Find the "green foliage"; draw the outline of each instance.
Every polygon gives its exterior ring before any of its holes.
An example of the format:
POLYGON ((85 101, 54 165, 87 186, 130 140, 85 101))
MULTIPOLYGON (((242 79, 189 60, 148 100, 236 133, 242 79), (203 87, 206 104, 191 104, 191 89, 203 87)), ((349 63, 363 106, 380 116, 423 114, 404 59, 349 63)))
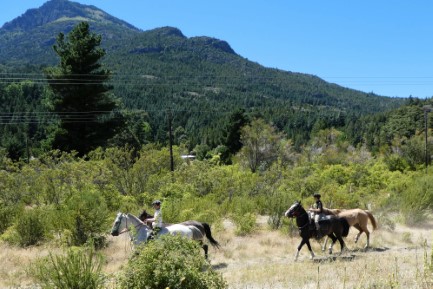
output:
POLYGON ((203 160, 207 158, 210 158, 210 155, 208 155, 211 149, 207 144, 199 144, 201 145, 197 145, 194 149, 195 154, 198 160, 203 160))
POLYGON ((258 170, 264 170, 269 167, 277 158, 279 151, 279 144, 281 137, 274 128, 267 124, 261 119, 255 119, 248 125, 247 125, 241 129, 241 142, 243 143, 243 147, 241 150, 241 154, 243 157, 245 162, 252 172, 256 172, 258 170))
POLYGON ((236 225, 236 229, 235 234, 242 236, 247 235, 253 233, 256 229, 256 221, 257 217, 255 205, 254 201, 244 197, 236 197, 231 203, 230 201, 230 206, 232 206, 232 212, 231 217, 236 225))
POLYGON ((177 223, 182 222, 188 220, 196 220, 207 223, 212 224, 218 222, 226 212, 223 211, 221 207, 210 198, 185 197, 181 199, 168 199, 163 202, 162 210, 164 218, 164 222, 173 223, 177 223))
POLYGON ((98 246, 102 245, 104 242, 104 235, 106 231, 108 223, 107 223, 110 213, 107 208, 104 198, 99 193, 91 191, 86 191, 82 192, 77 192, 69 199, 65 203, 65 218, 70 225, 70 230, 72 233, 71 245, 82 245, 90 241, 96 242, 98 246))
POLYGON ((30 275, 37 280, 38 284, 47 289, 53 288, 78 289, 92 289, 105 288, 105 278, 101 271, 102 271, 103 259, 101 255, 96 254, 92 246, 87 247, 89 248, 71 248, 63 255, 56 255, 50 254, 48 257, 40 259, 34 263, 29 271, 30 275))
POLYGON ((189 289, 198 289, 227 288, 227 285, 220 274, 214 271, 205 259, 197 242, 178 236, 164 236, 157 240, 137 248, 137 254, 133 255, 126 266, 122 269, 122 276, 119 282, 119 288, 138 289, 138 288, 159 289, 171 288, 176 289, 184 288, 189 289))
POLYGON ((14 228, 16 232, 17 242, 20 246, 25 247, 38 244, 44 239, 45 234, 45 230, 44 223, 42 215, 43 210, 37 209, 27 209, 16 219, 16 223, 14 228))
POLYGON ((403 172, 409 168, 409 165, 405 158, 402 157, 395 154, 389 155, 391 156, 386 157, 385 162, 387 165, 389 170, 392 171, 398 171, 403 172))
POLYGON ((407 186, 399 195, 394 195, 394 198, 396 198, 399 206, 407 224, 411 225, 419 223, 424 221, 433 208, 433 176, 420 176, 408 181, 407 186))
MULTIPOLYGON (((402 156, 412 170, 414 170, 425 163, 426 145, 424 136, 420 135, 412 137, 405 142, 401 147, 402 152, 402 156)), ((427 145, 427 153, 432 151, 433 146, 430 139, 427 145)), ((430 164, 430 161, 427 162, 430 164)))
POLYGON ((253 233, 256 229, 256 215, 253 213, 247 213, 241 214, 237 213, 232 216, 234 222, 236 226, 236 232, 235 230, 236 235, 241 236, 249 235, 249 234, 253 233))
POLYGON ((265 209, 266 215, 269 215, 268 223, 271 228, 275 230, 280 229, 283 223, 284 213, 288 208, 288 204, 294 199, 293 195, 286 187, 282 187, 277 192, 264 196, 264 200, 261 206, 265 209))
POLYGON ((17 215, 22 211, 21 206, 13 205, 11 205, 7 206, 0 202, 0 235, 4 232, 11 226, 17 215))

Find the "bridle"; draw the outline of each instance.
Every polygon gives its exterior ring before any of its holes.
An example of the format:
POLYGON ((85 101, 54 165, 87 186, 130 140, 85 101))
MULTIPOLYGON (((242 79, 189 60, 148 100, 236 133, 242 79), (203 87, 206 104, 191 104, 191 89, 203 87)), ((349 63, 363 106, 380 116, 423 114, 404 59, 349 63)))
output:
MULTIPOLYGON (((304 209, 304 212, 300 214, 299 215, 300 206, 302 205, 298 204, 297 204, 295 208, 293 208, 293 212, 292 214, 293 218, 299 218, 305 215, 309 215, 308 214, 304 209)), ((306 222, 306 224, 297 228, 300 230, 304 228, 309 225, 309 222, 306 222)))
MULTIPOLYGON (((119 235, 124 234, 122 233, 130 232, 131 230, 128 226, 128 218, 126 218, 125 223, 125 228, 121 230, 118 234, 119 235)), ((135 230, 138 231, 140 227, 145 226, 147 226, 143 223, 138 223, 140 224, 134 225, 135 230)), ((124 218, 124 214, 122 214, 121 213, 119 222, 121 222, 121 219, 124 218)))
POLYGON ((293 210, 292 217, 294 218, 301 217, 306 214, 307 214, 306 210, 304 213, 300 214, 298 214, 298 213, 300 209, 300 204, 297 204, 295 208, 293 208, 293 210))

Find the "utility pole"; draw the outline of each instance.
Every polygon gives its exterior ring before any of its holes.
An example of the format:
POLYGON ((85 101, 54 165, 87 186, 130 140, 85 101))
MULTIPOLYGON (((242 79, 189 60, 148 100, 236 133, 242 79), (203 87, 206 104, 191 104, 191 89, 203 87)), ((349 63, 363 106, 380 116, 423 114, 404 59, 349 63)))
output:
POLYGON ((428 113, 432 111, 432 106, 430 105, 425 105, 423 106, 424 114, 424 120, 425 138, 425 169, 427 175, 427 169, 429 161, 428 148, 428 113))

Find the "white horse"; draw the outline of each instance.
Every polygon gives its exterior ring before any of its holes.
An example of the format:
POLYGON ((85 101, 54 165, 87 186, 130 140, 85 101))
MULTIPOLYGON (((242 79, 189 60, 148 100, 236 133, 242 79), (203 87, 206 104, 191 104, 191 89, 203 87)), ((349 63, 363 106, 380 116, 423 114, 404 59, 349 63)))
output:
MULTIPOLYGON (((212 245, 218 248, 219 246, 218 242, 214 240, 211 234, 210 228, 208 224, 195 221, 189 221, 181 224, 172 224, 162 228, 158 233, 158 235, 163 235, 167 234, 176 235, 181 235, 190 239, 196 240, 200 242, 205 253, 205 257, 208 258, 208 246, 203 243, 205 235, 212 245)), ((135 216, 129 213, 125 214, 120 212, 117 215, 112 227, 111 234, 113 236, 119 236, 119 235, 127 232, 129 233, 134 244, 137 245, 147 241, 152 231, 152 229, 135 216)))

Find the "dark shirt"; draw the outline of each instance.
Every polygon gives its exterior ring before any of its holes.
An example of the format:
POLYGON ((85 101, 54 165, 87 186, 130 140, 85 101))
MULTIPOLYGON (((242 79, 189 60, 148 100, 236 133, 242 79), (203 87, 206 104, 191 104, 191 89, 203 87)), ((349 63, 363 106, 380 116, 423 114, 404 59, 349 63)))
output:
POLYGON ((320 210, 319 213, 320 214, 324 213, 323 212, 323 205, 321 201, 322 200, 317 200, 315 206, 316 204, 316 209, 319 209, 320 210))

